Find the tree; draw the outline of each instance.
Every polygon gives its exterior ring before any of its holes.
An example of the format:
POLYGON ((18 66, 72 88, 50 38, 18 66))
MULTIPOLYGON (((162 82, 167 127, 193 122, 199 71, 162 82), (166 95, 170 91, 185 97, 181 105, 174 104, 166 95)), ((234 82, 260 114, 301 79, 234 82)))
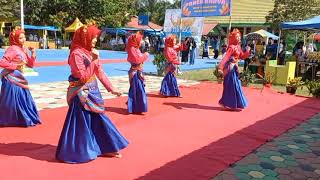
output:
POLYGON ((12 19, 16 19, 16 17, 19 17, 19 10, 20 10, 18 1, 14 0, 0 0, 0 21, 10 20, 12 19))
POLYGON ((53 25, 62 28, 71 23, 77 17, 83 22, 89 19, 91 20, 95 20, 102 26, 120 27, 130 20, 128 14, 134 10, 133 4, 134 0, 26 0, 25 6, 26 12, 26 17, 25 21, 31 24, 36 25, 53 25))
POLYGON ((272 28, 275 29, 279 29, 279 27, 280 23, 289 21, 293 21, 304 20, 310 17, 317 15, 320 9, 320 0, 275 0, 274 7, 274 8, 269 14, 266 18, 267 22, 271 23, 272 28))
POLYGON ((131 19, 129 18, 128 14, 132 11, 133 8, 132 5, 134 1, 135 0, 83 0, 79 5, 78 10, 79 14, 77 16, 80 20, 84 21, 85 19, 89 19, 96 20, 101 26, 118 27, 122 26, 131 19))
POLYGON ((137 0, 136 3, 137 11, 136 9, 136 14, 141 15, 141 14, 145 14, 150 16, 150 21, 160 25, 163 25, 165 17, 165 13, 166 9, 173 9, 180 8, 180 0, 175 0, 174 3, 171 3, 167 1, 159 0, 137 0))

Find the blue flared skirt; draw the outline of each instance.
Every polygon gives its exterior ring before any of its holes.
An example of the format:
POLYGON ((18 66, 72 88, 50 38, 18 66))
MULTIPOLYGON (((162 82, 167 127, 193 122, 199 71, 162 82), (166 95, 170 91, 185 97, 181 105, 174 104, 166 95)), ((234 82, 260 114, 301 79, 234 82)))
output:
POLYGON ((224 77, 223 88, 223 92, 222 97, 219 102, 219 104, 223 105, 225 107, 232 109, 243 109, 247 107, 248 105, 247 99, 246 98, 243 92, 240 79, 238 77, 238 73, 236 69, 236 66, 233 66, 230 70, 224 77))
POLYGON ((23 127, 34 126, 37 124, 41 124, 39 115, 34 101, 29 90, 21 87, 13 83, 6 79, 7 78, 2 77, 2 82, 0 98, 0 126, 21 126, 23 127))
MULTIPOLYGON (((62 131, 60 137, 56 153, 56 159, 64 162, 71 163, 84 163, 96 159, 100 155, 107 153, 111 153, 116 152, 128 146, 128 141, 123 137, 110 120, 105 114, 101 113, 97 113, 90 111, 86 110, 83 106, 78 96, 75 96, 72 100, 71 104, 69 104, 69 108, 62 131)), ((94 88, 91 94, 97 97, 101 97, 101 94, 98 88, 94 88)))
POLYGON ((130 86, 128 96, 128 112, 131 113, 140 113, 147 112, 148 110, 148 106, 147 95, 145 91, 145 88, 144 83, 139 74, 139 72, 136 72, 133 76, 130 81, 130 86))
POLYGON ((164 96, 179 97, 180 95, 179 86, 178 88, 177 80, 175 76, 172 72, 168 72, 162 81, 161 87, 160 89, 160 93, 164 96))

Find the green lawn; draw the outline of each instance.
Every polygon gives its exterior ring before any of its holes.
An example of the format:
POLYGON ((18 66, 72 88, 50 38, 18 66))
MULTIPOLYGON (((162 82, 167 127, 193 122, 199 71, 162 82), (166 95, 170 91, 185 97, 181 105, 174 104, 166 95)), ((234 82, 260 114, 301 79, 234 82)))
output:
MULTIPOLYGON (((213 74, 213 69, 203 69, 205 70, 200 70, 184 71, 182 75, 178 75, 178 78, 183 79, 193 80, 200 81, 216 81, 217 79, 213 74)), ((304 87, 297 89, 296 95, 310 97, 308 90, 304 87)), ((286 87, 282 85, 272 85, 272 88, 280 92, 286 92, 286 87)), ((262 84, 257 82, 250 85, 250 86, 255 87, 262 88, 262 84)))

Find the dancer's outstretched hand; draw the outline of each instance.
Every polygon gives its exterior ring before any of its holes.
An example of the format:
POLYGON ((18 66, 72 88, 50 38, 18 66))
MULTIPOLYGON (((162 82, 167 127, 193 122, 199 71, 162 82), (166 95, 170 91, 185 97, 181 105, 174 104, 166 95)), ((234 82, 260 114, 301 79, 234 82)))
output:
POLYGON ((117 90, 115 90, 111 92, 112 94, 118 96, 118 97, 122 95, 122 93, 117 90))

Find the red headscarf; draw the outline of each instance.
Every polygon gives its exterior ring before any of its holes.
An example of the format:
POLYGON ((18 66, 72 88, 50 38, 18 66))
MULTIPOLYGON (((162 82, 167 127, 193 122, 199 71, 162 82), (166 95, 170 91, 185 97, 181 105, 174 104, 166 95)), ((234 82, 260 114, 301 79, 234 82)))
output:
POLYGON ((238 29, 234 29, 230 34, 229 36, 229 40, 228 44, 229 46, 232 45, 239 45, 240 42, 238 41, 237 36, 240 36, 241 38, 241 34, 239 30, 238 29))
POLYGON ((76 31, 74 34, 71 46, 71 52, 77 48, 83 48, 89 51, 92 51, 92 40, 97 36, 99 36, 101 31, 94 25, 91 25, 87 26, 83 26, 76 30, 76 31))
POLYGON ((176 37, 173 35, 168 36, 165 40, 165 47, 174 47, 175 43, 174 40, 175 42, 176 37))
POLYGON ((143 36, 144 35, 140 32, 138 32, 135 34, 130 35, 130 37, 128 39, 127 48, 132 47, 138 48, 140 47, 143 36))
POLYGON ((20 27, 18 27, 10 33, 9 38, 9 42, 10 46, 15 45, 19 46, 23 47, 22 46, 19 42, 19 38, 20 34, 25 33, 20 27))

